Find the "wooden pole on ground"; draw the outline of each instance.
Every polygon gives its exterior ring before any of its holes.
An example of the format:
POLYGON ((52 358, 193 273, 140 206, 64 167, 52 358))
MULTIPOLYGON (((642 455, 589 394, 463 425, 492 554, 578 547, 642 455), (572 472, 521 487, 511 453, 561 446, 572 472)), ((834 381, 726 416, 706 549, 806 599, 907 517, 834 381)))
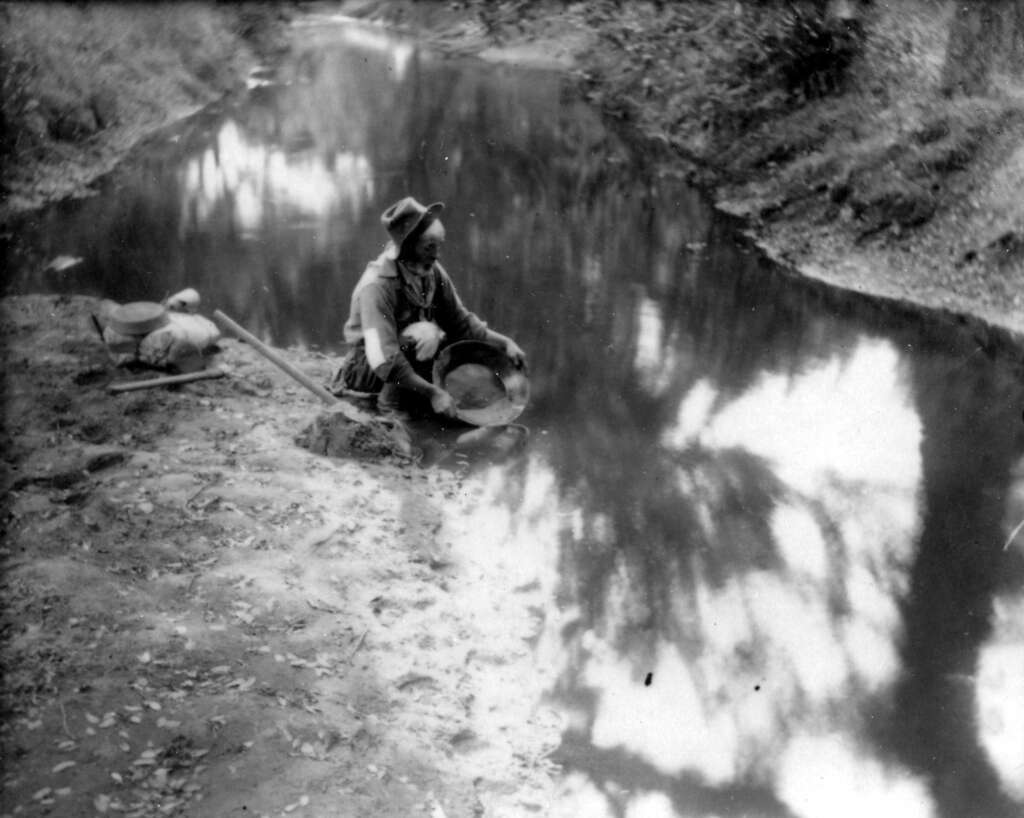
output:
POLYGON ((200 380, 224 377, 226 373, 219 369, 211 369, 177 375, 163 376, 146 380, 114 382, 108 385, 107 390, 113 393, 118 393, 139 390, 161 386, 179 384, 200 380))
POLYGON ((213 319, 227 333, 249 344, 260 354, 310 391, 327 404, 333 405, 338 403, 338 399, 324 388, 288 362, 257 338, 220 311, 216 309, 213 313, 213 319))

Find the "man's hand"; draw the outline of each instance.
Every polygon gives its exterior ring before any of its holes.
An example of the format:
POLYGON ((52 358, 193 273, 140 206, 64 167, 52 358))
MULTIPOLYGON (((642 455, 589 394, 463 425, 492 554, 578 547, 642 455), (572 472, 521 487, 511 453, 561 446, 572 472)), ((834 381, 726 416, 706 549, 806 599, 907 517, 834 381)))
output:
POLYGON ((496 346, 501 347, 517 368, 525 369, 526 361, 525 352, 509 337, 490 329, 486 329, 486 341, 496 346))
POLYGON ((430 360, 434 357, 441 342, 444 338, 445 334, 436 323, 427 321, 419 321, 407 326, 402 334, 402 338, 410 340, 415 342, 417 360, 422 361, 430 360))
POLYGON ((452 418, 456 417, 456 408, 454 400, 448 392, 437 387, 432 394, 430 399, 432 410, 437 414, 452 418))
POLYGON ((525 367, 526 359, 525 352, 511 339, 505 338, 505 353, 513 362, 517 368, 521 368, 525 367))

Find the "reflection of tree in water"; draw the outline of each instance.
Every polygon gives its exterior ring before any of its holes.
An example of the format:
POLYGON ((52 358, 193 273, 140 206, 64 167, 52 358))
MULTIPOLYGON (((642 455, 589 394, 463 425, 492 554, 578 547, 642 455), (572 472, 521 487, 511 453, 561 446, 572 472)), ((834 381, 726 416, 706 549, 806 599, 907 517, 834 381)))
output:
MULTIPOLYGON (((573 418, 572 427, 554 449, 556 470, 575 493, 586 487, 585 501, 595 516, 619 514, 604 546, 616 550, 624 543, 643 543, 629 552, 649 563, 652 584, 664 585, 673 566, 688 574, 692 553, 706 553, 710 565, 735 546, 722 562, 729 564, 742 552, 750 564, 763 564, 766 555, 749 553, 756 543, 770 543, 764 521, 783 489, 764 461, 742 450, 709 452, 696 446, 676 453, 661 446, 663 436, 677 420, 680 405, 699 379, 710 379, 718 391, 718 407, 744 392, 764 371, 787 372, 820 356, 851 351, 858 332, 853 328, 806 314, 806 294, 770 282, 757 258, 740 252, 716 226, 703 259, 690 259, 691 266, 662 287, 642 277, 652 266, 639 263, 640 274, 629 281, 603 275, 603 303, 586 320, 580 302, 570 303, 564 324, 587 327, 589 337, 610 339, 609 347, 581 340, 569 331, 552 338, 535 369, 542 388, 532 417, 544 424, 549 413, 573 418), (670 364, 656 392, 645 389, 636 369, 637 300, 652 291, 661 310, 661 360, 670 364), (714 498, 712 530, 701 529, 692 502, 698 495, 714 498), (550 359, 553 347, 562 357, 550 359)), ((565 275, 552 288, 572 291, 580 286, 565 275)), ((600 587, 592 587, 592 599, 601 598, 600 587)))
POLYGON ((695 774, 666 774, 651 766, 648 761, 625 751, 593 748, 586 736, 571 730, 565 734, 559 753, 559 760, 570 767, 586 769, 593 778, 603 782, 605 791, 610 795, 609 806, 615 818, 626 818, 631 794, 641 791, 665 793, 680 810, 680 815, 715 815, 742 818, 749 816, 778 816, 784 818, 791 815, 783 804, 767 789, 755 784, 738 782, 727 787, 710 785, 695 774))
MULTIPOLYGON (((676 367, 667 386, 654 395, 640 388, 628 354, 600 363, 582 352, 571 369, 598 383, 579 398, 571 389, 558 394, 572 406, 568 415, 584 419, 551 450, 565 490, 590 522, 563 538, 564 603, 577 599, 583 606, 581 619, 566 635, 571 646, 586 628, 606 628, 639 671, 662 635, 693 657, 695 630, 679 594, 698 594, 701 583, 721 584, 738 575, 779 564, 769 520, 780 504, 803 504, 813 515, 839 571, 850 570, 849 529, 827 504, 795 494, 780 482, 769 465, 745 451, 691 447, 670 456, 658 443, 697 380, 707 378, 719 389, 712 415, 743 394, 763 371, 791 374, 808 369, 808 357, 849 353, 859 335, 853 323, 829 320, 819 291, 778 286, 716 243, 706 256, 714 261, 695 276, 712 276, 715 283, 663 294, 664 337, 689 348, 674 357, 676 367)), ((924 424, 925 517, 917 560, 910 568, 910 595, 903 610, 906 633, 902 658, 907 676, 892 704, 888 686, 877 690, 866 679, 848 691, 851 701, 872 702, 885 713, 884 745, 895 752, 897 761, 924 775, 942 814, 1016 815, 1021 807, 1007 798, 979 746, 970 681, 997 590, 1021 585, 1020 565, 1007 576, 1008 557, 999 553, 1006 533, 1000 528, 1009 470, 1022 449, 1017 414, 1021 389, 992 365, 972 366, 970 378, 959 362, 972 346, 908 329, 895 331, 895 342, 924 349, 912 362, 917 410, 924 424)), ((631 788, 662 775, 626 749, 594 748, 585 729, 575 728, 565 735, 563 760, 600 781, 631 788)), ((734 791, 732 784, 719 789, 683 776, 662 787, 682 809, 734 791)), ((561 694, 588 711, 592 730, 599 703, 575 664, 562 681, 561 694)), ((832 591, 822 600, 835 624, 849 614, 849 587, 832 591)), ((886 326, 887 318, 869 310, 861 322, 886 326)), ((899 582, 886 591, 896 600, 904 593, 899 582)))
MULTIPOLYGON (((713 231, 701 265, 689 263, 682 252, 678 274, 666 282, 655 281, 648 256, 637 259, 628 281, 601 275, 596 308, 581 298, 559 306, 562 323, 583 331, 554 334, 542 350, 534 423, 555 423, 556 415, 574 419, 549 449, 566 500, 581 510, 580 519, 561 536, 562 605, 580 604, 580 617, 563 631, 571 661, 557 694, 588 712, 585 725, 568 730, 560 757, 600 781, 635 788, 659 779, 679 807, 726 803, 742 789, 665 775, 625 748, 595 747, 590 738, 600 702, 582 674, 581 633, 603 628, 639 674, 665 637, 691 658, 701 651, 699 613, 685 597, 698 594, 701 585, 724 586, 737 575, 780 568, 771 516, 784 504, 807 509, 827 544, 832 569, 845 575, 857 568, 849 524, 840 511, 845 500, 824 501, 792 490, 776 476, 772 466, 742 448, 709 450, 696 444, 672 452, 661 445, 685 401, 703 379, 716 388, 710 418, 741 396, 766 372, 796 377, 817 361, 848 358, 867 324, 891 336, 896 344, 923 350, 912 362, 917 408, 925 428, 925 526, 916 563, 876 569, 894 571, 891 585, 874 578, 892 611, 894 629, 901 625, 893 602, 902 597, 909 568, 910 596, 905 609, 906 646, 901 657, 910 674, 889 706, 891 676, 857 674, 856 642, 843 642, 852 674, 843 689, 852 702, 885 711, 891 730, 884 744, 896 751, 896 760, 923 774, 943 815, 963 814, 969 804, 983 804, 996 817, 1020 810, 1005 795, 980 749, 974 722, 970 678, 1006 559, 998 553, 1006 534, 999 528, 1009 469, 1022 447, 1015 416, 1021 393, 991 366, 976 366, 970 379, 961 378, 960 359, 974 350, 972 345, 911 327, 894 329, 884 311, 840 304, 818 288, 783 284, 713 231), (663 369, 654 389, 644 380, 636 362, 643 299, 656 302, 663 369), (958 714, 959 726, 948 724, 948 714, 958 714), (969 547, 984 538, 984 552, 969 547), (585 343, 603 337, 609 344, 585 343)), ((834 629, 850 628, 853 586, 838 583, 822 594, 820 604, 834 629)), ((864 734, 859 715, 836 700, 832 707, 851 735, 864 734)), ((551 271, 562 291, 585 290, 577 271, 551 271)), ((882 489, 840 482, 828 490, 837 497, 882 489)), ((754 787, 747 794, 771 802, 769 791, 754 787)), ((602 258, 603 270, 616 270, 619 257, 602 258)), ((780 731, 787 720, 804 710, 780 714, 780 731)), ((766 805, 765 814, 786 814, 766 805)), ((1019 571, 1008 583, 1020 585, 1019 571)))
POLYGON ((979 745, 974 695, 979 649, 990 632, 994 597, 1002 591, 1022 587, 1024 568, 1019 552, 1003 552, 1006 533, 1002 527, 1010 471, 1021 455, 1021 389, 1009 373, 985 366, 959 368, 953 380, 947 361, 925 358, 914 366, 914 387, 926 434, 923 444, 924 480, 924 526, 907 598, 903 605, 905 632, 902 648, 903 675, 886 719, 880 720, 879 734, 900 757, 930 777, 944 816, 976 815, 997 818, 1021 815, 1021 805, 1007 797, 979 745))

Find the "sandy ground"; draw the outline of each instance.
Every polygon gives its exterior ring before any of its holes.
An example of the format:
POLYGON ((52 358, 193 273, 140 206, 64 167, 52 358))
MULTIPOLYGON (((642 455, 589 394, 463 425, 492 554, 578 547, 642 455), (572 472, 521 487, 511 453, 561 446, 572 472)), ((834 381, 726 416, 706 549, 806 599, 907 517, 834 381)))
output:
MULTIPOLYGON (((107 384, 134 376, 112 366, 89 323, 90 298, 30 297, 4 299, 5 489, 2 775, 0 815, 191 815, 439 816, 520 815, 541 811, 554 785, 546 755, 557 743, 561 725, 520 682, 535 675, 526 645, 541 629, 534 586, 517 580, 499 530, 482 532, 487 497, 468 460, 453 469, 425 469, 404 460, 382 463, 327 459, 299 448, 293 438, 322 411, 317 399, 242 343, 224 340, 215 361, 230 377, 171 388, 110 395, 107 384), (481 536, 488 538, 487 558, 477 553, 481 536)), ((318 379, 328 377, 327 359, 291 352, 289 360, 318 379)))

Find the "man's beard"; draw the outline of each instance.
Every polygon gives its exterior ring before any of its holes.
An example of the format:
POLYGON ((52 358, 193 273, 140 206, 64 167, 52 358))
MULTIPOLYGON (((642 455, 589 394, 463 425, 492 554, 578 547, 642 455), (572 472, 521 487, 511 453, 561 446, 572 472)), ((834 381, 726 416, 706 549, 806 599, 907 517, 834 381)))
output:
POLYGON ((406 259, 402 261, 408 270, 415 275, 422 277, 428 275, 432 270, 434 265, 433 261, 422 262, 410 259, 406 259))

